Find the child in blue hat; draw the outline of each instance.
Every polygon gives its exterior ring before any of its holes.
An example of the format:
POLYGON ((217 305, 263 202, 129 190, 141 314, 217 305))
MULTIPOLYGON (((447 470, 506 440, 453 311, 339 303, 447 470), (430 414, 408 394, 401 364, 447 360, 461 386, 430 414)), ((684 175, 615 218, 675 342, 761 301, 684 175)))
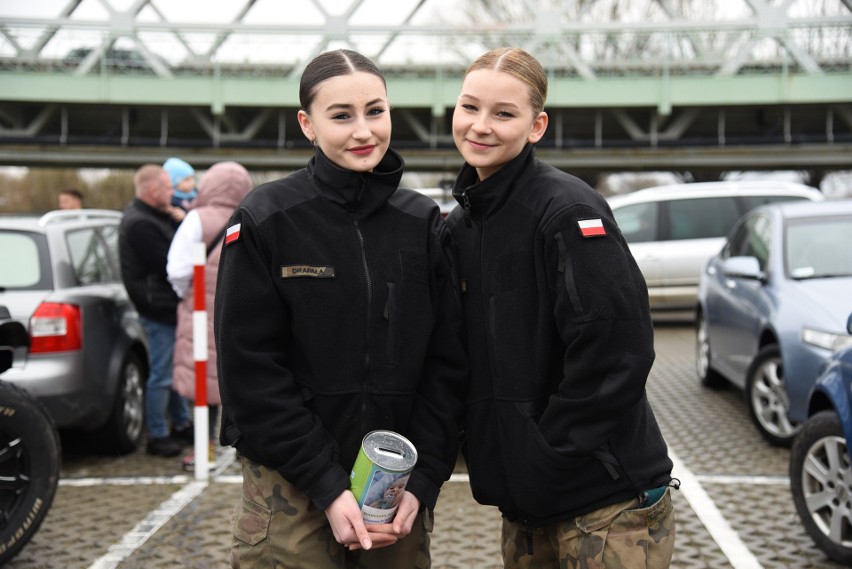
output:
POLYGON ((188 210, 198 193, 196 185, 195 174, 193 167, 183 160, 175 157, 171 157, 164 162, 163 167, 169 175, 174 191, 171 202, 173 206, 179 207, 185 211, 188 210))

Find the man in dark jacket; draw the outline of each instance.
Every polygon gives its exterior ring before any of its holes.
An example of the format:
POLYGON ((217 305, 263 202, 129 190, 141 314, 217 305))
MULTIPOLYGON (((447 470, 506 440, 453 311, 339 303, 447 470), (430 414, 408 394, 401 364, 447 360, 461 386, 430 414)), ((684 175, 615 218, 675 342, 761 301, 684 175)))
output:
POLYGON ((149 375, 146 387, 146 425, 148 432, 147 453, 167 457, 180 454, 182 444, 192 444, 192 429, 187 402, 171 389, 178 298, 167 279, 166 267, 168 251, 177 226, 171 210, 172 187, 169 176, 162 167, 150 164, 140 167, 134 177, 135 199, 126 207, 119 230, 119 238, 122 278, 131 300, 139 313, 149 341, 149 375), (168 420, 170 414, 173 431, 170 437, 168 420))

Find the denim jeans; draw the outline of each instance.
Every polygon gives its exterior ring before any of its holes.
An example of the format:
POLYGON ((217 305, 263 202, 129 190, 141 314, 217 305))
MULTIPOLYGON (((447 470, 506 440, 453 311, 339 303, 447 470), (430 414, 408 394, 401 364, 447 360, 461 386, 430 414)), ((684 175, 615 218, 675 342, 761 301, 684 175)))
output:
POLYGON ((149 438, 161 438, 169 436, 169 418, 172 425, 183 425, 190 422, 189 406, 186 400, 172 389, 173 357, 175 340, 176 326, 162 323, 143 317, 139 317, 149 341, 149 365, 150 369, 146 387, 145 401, 146 423, 149 438))

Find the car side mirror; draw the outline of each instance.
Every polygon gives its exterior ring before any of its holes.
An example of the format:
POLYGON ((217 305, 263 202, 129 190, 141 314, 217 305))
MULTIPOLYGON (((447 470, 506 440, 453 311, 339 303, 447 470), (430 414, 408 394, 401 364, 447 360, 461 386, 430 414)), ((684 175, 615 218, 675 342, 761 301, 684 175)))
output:
POLYGON ((751 279, 763 281, 766 275, 761 271, 757 258, 749 256, 735 256, 725 259, 722 265, 722 271, 725 276, 751 279))
POLYGON ((852 334, 852 315, 851 313, 847 321, 847 331, 851 336, 852 334))

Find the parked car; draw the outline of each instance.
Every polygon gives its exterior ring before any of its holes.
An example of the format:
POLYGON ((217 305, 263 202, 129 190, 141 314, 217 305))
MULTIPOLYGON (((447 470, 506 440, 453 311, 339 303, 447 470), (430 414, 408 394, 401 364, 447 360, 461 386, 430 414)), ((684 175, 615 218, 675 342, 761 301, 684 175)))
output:
MULTIPOLYGON (((852 347, 834 354, 826 368, 820 375, 808 399, 807 411, 808 417, 794 440, 790 458, 790 477, 793 500, 802 523, 815 544, 832 559, 846 566, 852 566, 852 447, 849 443, 852 439, 852 347)), ((852 316, 847 330, 852 334, 852 316)))
POLYGON ((0 304, 7 306, 13 318, 27 327, 31 346, 25 363, 8 370, 3 379, 28 391, 47 408, 58 428, 89 431, 91 441, 106 451, 125 453, 135 450, 141 437, 144 411, 143 393, 148 363, 147 341, 135 310, 121 282, 118 254, 118 226, 121 216, 119 212, 99 210, 61 210, 38 216, 0 217, 0 297, 0 304))
POLYGON ((646 281, 651 307, 655 312, 693 310, 701 272, 708 259, 722 247, 727 233, 744 213, 757 206, 784 201, 808 200, 821 201, 825 197, 816 189, 800 184, 775 181, 740 181, 666 185, 612 197, 608 200, 620 229, 625 237, 646 281))
POLYGON ((51 507, 58 483, 61 463, 59 436, 49 414, 27 391, 2 380, 4 372, 25 360, 30 339, 23 325, 13 319, 5 306, 0 306, 0 566, 4 566, 8 561, 17 555, 36 533, 51 507))
POLYGON ((845 320, 852 311, 852 206, 852 200, 839 201, 786 203, 760 207, 746 214, 735 226, 721 251, 708 262, 701 278, 696 311, 696 370, 701 383, 715 387, 727 380, 744 390, 750 415, 763 436, 773 444, 789 446, 798 425, 806 419, 808 395, 820 370, 833 351, 852 344, 845 320))

